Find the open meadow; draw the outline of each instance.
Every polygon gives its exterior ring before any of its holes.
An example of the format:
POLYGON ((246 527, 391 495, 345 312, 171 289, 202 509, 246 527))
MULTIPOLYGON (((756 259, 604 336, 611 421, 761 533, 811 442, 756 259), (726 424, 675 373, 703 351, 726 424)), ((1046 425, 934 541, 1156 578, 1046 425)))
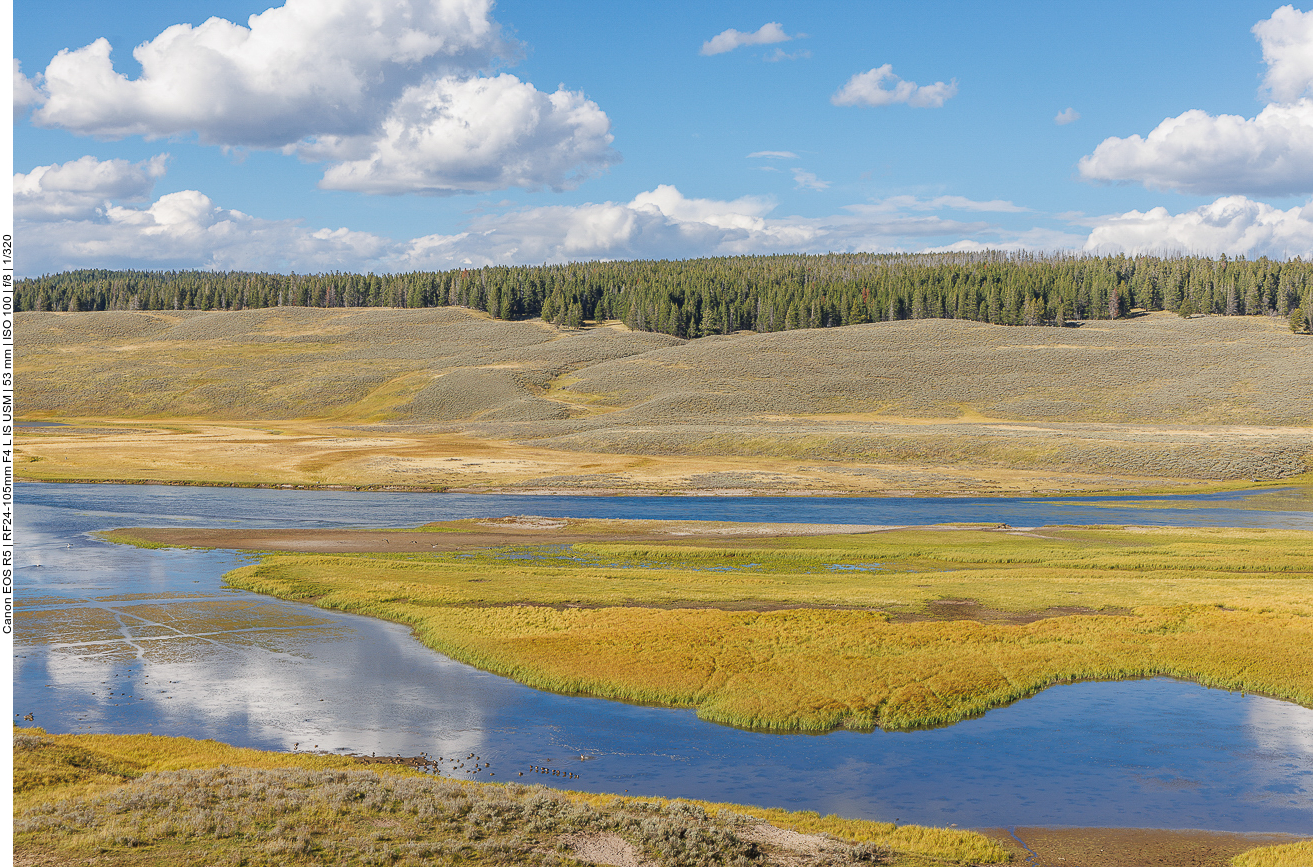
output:
POLYGON ((1309 471, 1313 449, 1313 342, 1267 317, 1195 317, 1160 313, 1064 328, 999 326, 967 321, 918 320, 685 340, 611 324, 572 330, 534 321, 502 322, 462 308, 360 309, 273 308, 241 311, 174 311, 18 314, 19 419, 60 425, 19 428, 19 478, 469 490, 624 492, 811 492, 901 494, 1015 494, 1193 488, 1297 477, 1309 471))
MULTIPOLYGON (((1168 675, 1313 705, 1313 565, 1308 556, 1310 534, 1299 531, 1156 528, 1050 527, 1034 531, 957 527, 780 536, 643 522, 623 522, 626 532, 647 529, 646 541, 607 541, 597 522, 550 522, 519 545, 489 548, 479 521, 376 532, 379 552, 345 554, 272 553, 225 576, 234 587, 407 624, 426 645, 461 661, 555 692, 695 708, 705 720, 771 730, 896 729, 952 723, 1064 681, 1168 675), (590 529, 600 541, 571 542, 590 529)), ((240 531, 126 530, 108 535, 114 541, 151 545, 191 542, 243 547, 240 531)), ((296 531, 312 551, 333 550, 340 531, 296 531)), ((371 547, 358 531, 347 531, 355 551, 371 547)), ((275 541, 256 530, 255 545, 275 541)))

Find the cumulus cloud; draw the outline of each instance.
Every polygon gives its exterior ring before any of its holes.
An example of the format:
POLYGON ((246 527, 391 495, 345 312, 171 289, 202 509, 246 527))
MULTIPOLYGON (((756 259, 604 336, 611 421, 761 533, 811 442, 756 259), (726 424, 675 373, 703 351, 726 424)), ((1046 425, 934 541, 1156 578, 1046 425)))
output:
POLYGON ((1264 88, 1275 102, 1292 102, 1302 97, 1311 95, 1310 86, 1313 82, 1313 12, 1306 13, 1287 5, 1276 10, 1271 17, 1254 25, 1252 31, 1261 43, 1264 62, 1269 66, 1264 81, 1264 88))
POLYGON ((110 207, 110 200, 139 201, 149 197, 157 179, 165 173, 168 154, 160 154, 148 160, 134 164, 122 159, 100 161, 92 156, 85 156, 77 160, 34 168, 30 173, 16 173, 13 177, 13 205, 15 218, 37 221, 86 220, 110 207))
POLYGON ((1197 109, 1163 121, 1146 136, 1109 137, 1079 161, 1079 173, 1090 181, 1136 181, 1148 187, 1197 194, 1293 195, 1313 192, 1313 99, 1306 98, 1313 78, 1313 15, 1284 6, 1252 29, 1261 44, 1268 68, 1264 87, 1274 101, 1252 119, 1230 114, 1214 116, 1197 109))
POLYGON ((1093 152, 1079 161, 1079 173, 1086 179, 1104 181, 1127 180, 1142 182, 1146 187, 1200 194, 1233 193, 1284 195, 1313 192, 1313 100, 1303 98, 1294 104, 1270 104, 1251 120, 1235 115, 1212 116, 1201 110, 1190 110, 1177 117, 1167 119, 1145 137, 1107 138, 1093 152))
POLYGON ((891 64, 885 64, 866 72, 853 75, 830 99, 835 106, 883 106, 901 103, 917 108, 941 108, 945 101, 957 94, 956 78, 948 83, 940 81, 931 85, 919 86, 914 82, 904 80, 893 73, 891 64))
POLYGON ((978 201, 960 196, 946 195, 925 199, 909 195, 890 196, 868 206, 854 206, 868 209, 874 212, 890 212, 903 210, 922 211, 947 210, 959 210, 981 212, 1010 213, 1028 212, 1030 209, 1016 205, 1010 201, 1000 200, 978 201))
POLYGON ((196 132, 202 143, 270 147, 292 144, 309 135, 349 135, 370 132, 404 88, 432 74, 481 68, 502 48, 497 25, 490 17, 491 0, 287 0, 286 4, 249 17, 246 27, 214 16, 199 26, 176 24, 132 51, 143 71, 136 80, 114 71, 109 42, 103 37, 80 49, 60 51, 45 69, 46 98, 32 117, 37 124, 108 138, 141 135, 149 138, 196 132))
POLYGON ((674 186, 663 185, 626 203, 608 203, 526 209, 503 215, 476 218, 464 233, 414 239, 405 256, 416 267, 446 268, 464 264, 479 265, 506 262, 551 262, 603 258, 679 258, 741 254, 854 250, 918 250, 926 247, 927 239, 984 235, 998 228, 984 223, 965 223, 928 216, 876 215, 851 213, 819 218, 788 217, 772 219, 773 200, 749 196, 730 201, 687 198, 674 186))
POLYGON ((144 209, 109 205, 92 218, 40 223, 20 220, 16 225, 24 238, 21 270, 28 275, 86 267, 109 268, 191 268, 218 270, 241 269, 284 271, 354 270, 385 257, 395 246, 389 239, 345 229, 311 231, 292 221, 267 221, 219 207, 200 192, 189 190, 164 195, 144 209))
POLYGON ((1255 257, 1261 256, 1282 257, 1313 254, 1313 203, 1284 210, 1237 195, 1220 198, 1209 204, 1175 215, 1160 206, 1143 213, 1137 210, 1096 219, 1084 249, 1095 253, 1191 253, 1255 257))
POLYGON ((104 206, 76 220, 37 211, 17 223, 25 242, 21 270, 26 275, 83 267, 182 268, 320 271, 324 270, 387 271, 624 258, 663 258, 796 252, 921 250, 971 240, 984 247, 1015 246, 1017 235, 990 223, 949 220, 934 215, 878 212, 859 206, 825 218, 771 217, 776 205, 771 198, 747 196, 729 201, 689 197, 673 186, 663 184, 628 201, 530 208, 474 216, 461 232, 395 240, 344 228, 311 229, 294 220, 264 220, 222 207, 197 190, 165 194, 146 207, 104 206))
POLYGON ((40 73, 31 80, 22 73, 20 61, 13 58, 13 114, 15 121, 28 108, 39 103, 43 98, 38 88, 41 77, 40 73))
POLYGON ((560 89, 549 95, 507 73, 492 78, 442 78, 407 89, 393 106, 378 135, 353 139, 325 137, 299 148, 303 157, 362 155, 328 167, 320 184, 321 188, 387 194, 412 192, 431 194, 497 190, 511 187, 569 189, 618 160, 618 155, 611 147, 610 122, 604 112, 581 93, 560 89))
POLYGON ((769 22, 754 32, 741 32, 731 28, 720 33, 702 44, 700 55, 709 56, 728 52, 743 46, 771 44, 788 41, 797 38, 787 34, 779 22, 769 22))
POLYGON ((1058 113, 1054 118, 1055 125, 1066 125, 1074 122, 1080 119, 1081 114, 1070 107, 1058 113))
POLYGON ((31 117, 36 124, 104 138, 140 135, 150 139, 194 132, 202 143, 234 147, 278 148, 308 160, 330 160, 321 187, 369 193, 447 194, 509 188, 570 188, 617 161, 605 112, 581 93, 563 88, 547 94, 511 75, 486 75, 488 64, 511 51, 491 16, 492 0, 287 0, 286 4, 249 17, 247 27, 214 17, 198 26, 175 25, 133 51, 143 71, 135 80, 114 70, 109 42, 102 38, 80 49, 62 51, 47 65, 39 92, 15 67, 15 94, 38 105, 31 117))

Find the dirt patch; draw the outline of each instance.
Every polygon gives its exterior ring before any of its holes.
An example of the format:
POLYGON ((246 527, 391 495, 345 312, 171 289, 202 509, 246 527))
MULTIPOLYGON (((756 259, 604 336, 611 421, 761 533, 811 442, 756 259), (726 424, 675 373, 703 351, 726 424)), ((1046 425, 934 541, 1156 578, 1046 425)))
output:
POLYGON ((1006 829, 987 829, 980 832, 1018 850, 1018 862, 1035 867, 1226 867, 1234 856, 1253 848, 1295 842, 1303 838, 1281 834, 1260 834, 1113 828, 1015 828, 1010 832, 1006 829), (1029 852, 1017 846, 1017 838, 1022 842, 1029 852))
POLYGON ((810 856, 819 855, 825 850, 829 841, 821 835, 804 834, 792 830, 779 828, 769 824, 761 823, 739 830, 738 834, 742 839, 768 847, 772 847, 810 856))
POLYGON ((637 848, 632 844, 615 834, 578 834, 561 838, 561 841, 570 846, 574 858, 588 863, 607 865, 611 867, 640 867, 644 863, 637 848))
POLYGON ((1070 616, 1129 615, 1134 612, 1127 608, 1096 609, 1077 606, 1050 607, 1039 611, 1015 612, 990 608, 973 599, 945 599, 928 602, 925 612, 902 613, 892 618, 893 622, 912 622, 968 620, 982 622, 1025 624, 1048 618, 1070 616))

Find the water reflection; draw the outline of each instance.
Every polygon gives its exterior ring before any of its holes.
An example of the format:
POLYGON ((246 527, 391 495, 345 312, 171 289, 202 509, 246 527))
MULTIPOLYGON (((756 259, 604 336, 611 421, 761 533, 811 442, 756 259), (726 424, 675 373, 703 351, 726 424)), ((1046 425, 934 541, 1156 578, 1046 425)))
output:
MULTIPOLYGON (((362 505, 347 495, 303 499, 278 492, 197 492, 123 488, 122 511, 116 511, 111 487, 92 487, 93 503, 84 502, 74 485, 22 491, 19 619, 14 709, 53 731, 149 732, 206 737, 261 748, 484 757, 495 780, 560 782, 531 773, 531 765, 578 773, 577 788, 785 806, 905 822, 982 826, 1006 824, 1108 825, 1313 832, 1313 710, 1167 680, 1067 685, 950 728, 921 732, 782 736, 740 731, 700 722, 692 712, 551 695, 452 662, 420 646, 403 627, 222 589, 218 576, 244 560, 226 552, 143 550, 104 544, 85 532, 116 525, 251 519, 262 524, 411 524, 440 517, 437 506, 417 516, 375 494, 362 505)), ((830 520, 810 512, 813 501, 739 504, 749 512, 787 508, 794 520, 830 520)), ((497 498, 480 498, 480 515, 526 511, 497 498)), ((602 498, 578 498, 597 514, 608 514, 602 498)), ((622 500, 608 516, 632 516, 633 500, 622 500)), ((571 506, 535 498, 539 513, 571 506)), ((774 516, 731 513, 758 521, 774 516)), ((637 508, 668 509, 667 501, 637 508)))

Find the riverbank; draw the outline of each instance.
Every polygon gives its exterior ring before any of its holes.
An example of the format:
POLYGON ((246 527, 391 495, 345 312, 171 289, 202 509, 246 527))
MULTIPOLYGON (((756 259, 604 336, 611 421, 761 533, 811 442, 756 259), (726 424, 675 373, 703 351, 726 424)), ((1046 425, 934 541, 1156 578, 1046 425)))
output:
POLYGON ((482 783, 436 777, 413 763, 382 763, 349 756, 273 753, 231 747, 217 742, 143 735, 50 735, 39 729, 15 729, 15 852, 19 863, 173 864, 216 863, 239 855, 246 865, 343 864, 381 856, 396 865, 420 865, 450 859, 496 864, 560 864, 564 858, 625 867, 641 864, 795 864, 798 854, 824 855, 831 864, 995 864, 1009 861, 1009 850, 984 835, 964 830, 906 826, 774 809, 655 798, 638 799, 509 783, 482 783))
MULTIPOLYGON (((748 728, 788 731, 903 729, 956 722, 1064 682, 1148 677, 1161 674, 1313 705, 1313 609, 1308 605, 1310 533, 1298 531, 1112 527, 1045 527, 1040 530, 958 527, 883 530, 836 535, 781 535, 777 525, 705 526, 696 538, 674 535, 698 529, 690 522, 578 522, 595 541, 572 541, 571 523, 563 518, 441 523, 410 531, 283 531, 282 538, 318 548, 317 554, 271 554, 224 577, 232 587, 405 624, 426 645, 457 660, 549 691, 696 709, 703 719, 748 728), (350 542, 382 549, 371 554, 323 553, 350 542), (623 541, 625 533, 645 535, 645 541, 623 541)), ((193 542, 263 545, 278 542, 278 532, 157 529, 113 532, 108 538, 148 545, 193 542)))
POLYGON ((248 864, 337 864, 384 850, 393 864, 427 863, 446 856, 492 863, 554 863, 554 856, 616 867, 670 863, 788 865, 820 857, 833 865, 882 863, 907 867, 1018 862, 1047 867, 1076 863, 1094 867, 1297 867, 1313 848, 1293 836, 1106 828, 984 830, 918 827, 750 806, 601 795, 518 784, 479 783, 434 777, 431 755, 392 760, 238 749, 217 742, 143 735, 50 735, 40 729, 14 729, 16 863, 177 864, 220 861, 239 852, 248 864))

